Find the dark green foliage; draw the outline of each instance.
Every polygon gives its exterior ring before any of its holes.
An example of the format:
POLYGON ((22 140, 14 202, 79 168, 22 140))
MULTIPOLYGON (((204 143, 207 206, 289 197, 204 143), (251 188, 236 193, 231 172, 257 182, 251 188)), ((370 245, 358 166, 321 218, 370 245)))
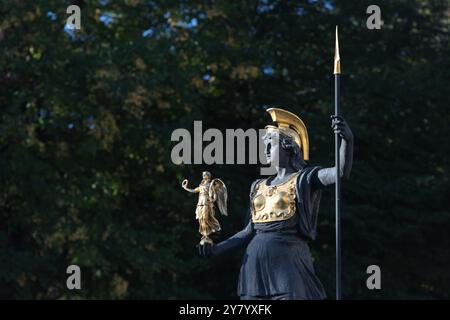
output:
MULTIPOLYGON (((343 297, 348 298, 450 298, 449 209, 449 92, 450 81, 449 8, 448 1, 379 1, 384 24, 381 30, 366 29, 368 1, 202 1, 152 1, 142 0, 110 1, 104 5, 94 0, 82 1, 82 29, 73 40, 63 31, 68 3, 54 0, 10 1, 0 3, 0 298, 66 299, 81 298, 131 299, 234 298, 241 256, 238 252, 205 262, 196 256, 195 246, 199 237, 194 216, 196 197, 181 190, 180 183, 184 177, 199 183, 201 171, 207 169, 228 183, 231 217, 223 220, 224 238, 243 227, 247 212, 249 187, 258 176, 257 166, 177 166, 170 163, 171 133, 175 128, 192 128, 192 120, 203 120, 204 128, 261 128, 269 119, 263 107, 279 105, 302 116, 310 132, 311 164, 333 165, 333 137, 328 116, 333 112, 332 62, 334 47, 334 25, 339 24, 343 73, 343 113, 355 133, 355 157, 352 177, 343 184, 343 297), (366 287, 366 267, 372 263, 382 267, 382 291, 369 291, 366 287), (76 263, 82 268, 82 291, 66 290, 66 267, 76 263), (107 11, 118 15, 108 26, 99 18, 107 11), (56 14, 54 21, 46 14, 50 11, 56 14)), ((331 299, 334 294, 334 242, 333 189, 323 193, 318 240, 311 245, 317 270, 331 299)))

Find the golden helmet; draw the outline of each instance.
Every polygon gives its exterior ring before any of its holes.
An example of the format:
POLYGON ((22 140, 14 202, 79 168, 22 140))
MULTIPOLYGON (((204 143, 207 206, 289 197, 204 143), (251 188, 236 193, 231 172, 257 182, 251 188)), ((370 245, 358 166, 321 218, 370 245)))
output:
POLYGON ((305 125, 301 119, 296 115, 290 112, 283 109, 277 108, 270 108, 266 110, 270 115, 273 122, 276 122, 277 126, 272 125, 268 125, 264 128, 268 131, 266 132, 274 131, 278 131, 292 138, 297 144, 302 151, 304 160, 309 160, 309 143, 307 130, 305 125))

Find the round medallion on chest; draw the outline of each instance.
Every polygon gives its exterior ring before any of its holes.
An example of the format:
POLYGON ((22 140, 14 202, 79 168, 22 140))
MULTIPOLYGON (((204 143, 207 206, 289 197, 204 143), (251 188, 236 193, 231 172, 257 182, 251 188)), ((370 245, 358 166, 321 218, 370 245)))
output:
POLYGON ((254 209, 257 211, 261 211, 265 206, 265 197, 263 195, 259 195, 255 197, 253 201, 254 209))
POLYGON ((274 196, 274 209, 279 210, 287 209, 289 206, 290 200, 289 193, 283 191, 274 196))

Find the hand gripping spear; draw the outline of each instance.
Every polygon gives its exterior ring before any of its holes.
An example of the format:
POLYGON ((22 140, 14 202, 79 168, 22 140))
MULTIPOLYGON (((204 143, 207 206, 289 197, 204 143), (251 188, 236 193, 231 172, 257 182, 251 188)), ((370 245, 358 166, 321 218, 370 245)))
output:
MULTIPOLYGON (((338 134, 339 133, 335 133, 335 167, 336 171, 335 194, 335 209, 336 215, 335 214, 336 237, 336 300, 341 300, 341 236, 340 232, 341 227, 340 222, 340 157, 339 153, 340 147, 340 138, 338 134)), ((335 44, 334 69, 335 89, 335 116, 340 116, 340 78, 341 74, 340 61, 339 49, 338 34, 338 28, 336 25, 335 44)))

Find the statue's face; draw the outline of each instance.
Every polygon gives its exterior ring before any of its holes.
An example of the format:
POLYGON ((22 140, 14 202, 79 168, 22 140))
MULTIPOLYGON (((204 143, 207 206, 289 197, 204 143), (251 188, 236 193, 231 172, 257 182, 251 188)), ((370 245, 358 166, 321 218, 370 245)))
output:
POLYGON ((273 132, 268 132, 263 136, 263 140, 265 145, 265 153, 268 164, 273 164, 278 165, 279 163, 280 148, 279 145, 279 132, 275 132, 271 131, 273 132))
POLYGON ((202 176, 203 179, 207 181, 208 179, 209 181, 209 177, 207 173, 203 173, 202 176))

